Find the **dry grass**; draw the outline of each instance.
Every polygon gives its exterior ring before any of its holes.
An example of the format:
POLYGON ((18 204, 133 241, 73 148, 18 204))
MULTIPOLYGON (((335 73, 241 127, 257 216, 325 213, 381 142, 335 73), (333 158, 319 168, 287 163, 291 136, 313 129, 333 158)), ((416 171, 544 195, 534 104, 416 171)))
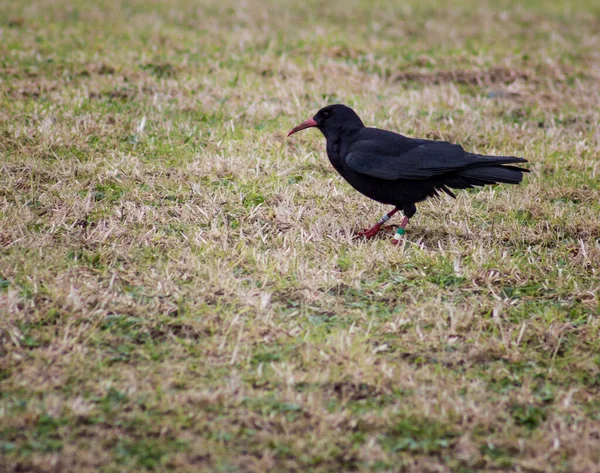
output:
POLYGON ((454 2, 451 9, 427 0, 418 2, 314 1, 193 1, 18 2, 0 0, 0 437, 0 470, 45 472, 202 471, 233 472, 430 471, 600 472, 600 306, 598 298, 600 257, 600 9, 595 2, 454 2), (402 248, 390 246, 388 236, 372 242, 352 241, 352 230, 374 222, 385 209, 354 192, 329 168, 321 135, 308 131, 286 142, 285 132, 331 101, 353 105, 367 123, 414 136, 453 139, 473 151, 521 155, 530 160, 532 172, 522 186, 489 188, 422 204, 402 248))

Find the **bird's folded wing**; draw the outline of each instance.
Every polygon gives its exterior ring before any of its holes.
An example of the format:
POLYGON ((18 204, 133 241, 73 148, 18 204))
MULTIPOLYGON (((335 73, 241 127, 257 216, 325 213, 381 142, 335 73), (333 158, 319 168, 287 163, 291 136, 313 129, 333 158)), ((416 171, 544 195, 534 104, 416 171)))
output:
POLYGON ((403 179, 426 179, 466 167, 473 163, 476 159, 472 154, 466 153, 461 146, 446 142, 438 141, 414 140, 418 144, 411 149, 398 152, 391 151, 389 148, 383 149, 375 143, 365 141, 352 148, 345 158, 346 165, 356 172, 374 177, 388 180, 403 179))

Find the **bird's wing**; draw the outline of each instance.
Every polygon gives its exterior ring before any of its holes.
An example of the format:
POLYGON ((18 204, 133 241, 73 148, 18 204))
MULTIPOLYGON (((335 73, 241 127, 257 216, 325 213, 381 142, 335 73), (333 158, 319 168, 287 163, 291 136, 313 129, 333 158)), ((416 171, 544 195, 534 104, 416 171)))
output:
POLYGON ((356 172, 374 177, 388 180, 405 179, 426 179, 452 171, 461 169, 474 163, 475 159, 470 153, 466 153, 460 145, 440 141, 418 140, 411 140, 413 146, 409 149, 400 149, 393 147, 394 143, 380 140, 361 140, 351 147, 345 157, 345 161, 348 167, 356 172))

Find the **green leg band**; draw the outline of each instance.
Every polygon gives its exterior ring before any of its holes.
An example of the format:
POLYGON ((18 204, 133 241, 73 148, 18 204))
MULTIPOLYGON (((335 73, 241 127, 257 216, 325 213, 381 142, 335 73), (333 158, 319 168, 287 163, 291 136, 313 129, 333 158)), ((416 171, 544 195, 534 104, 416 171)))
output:
POLYGON ((402 235, 406 234, 404 228, 400 227, 401 228, 398 228, 393 238, 397 243, 396 244, 402 239, 402 235))

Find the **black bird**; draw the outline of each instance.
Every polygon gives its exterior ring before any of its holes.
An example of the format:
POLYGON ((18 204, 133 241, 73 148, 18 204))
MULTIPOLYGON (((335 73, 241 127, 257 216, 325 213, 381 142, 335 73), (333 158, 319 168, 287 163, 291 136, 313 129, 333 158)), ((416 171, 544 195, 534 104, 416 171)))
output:
POLYGON ((306 128, 317 127, 327 139, 327 154, 332 165, 355 189, 370 198, 384 204, 393 205, 394 209, 382 217, 373 227, 358 234, 367 238, 373 238, 383 225, 399 210, 403 211, 404 217, 392 243, 398 243, 410 218, 416 213, 416 203, 431 197, 438 197, 441 190, 455 199, 454 193, 450 189, 462 189, 498 183, 518 184, 527 170, 510 164, 527 162, 526 159, 509 156, 485 156, 467 152, 459 145, 441 141, 409 138, 390 131, 366 127, 355 111, 345 105, 335 104, 323 108, 312 118, 305 121, 291 130, 287 137, 306 128))

